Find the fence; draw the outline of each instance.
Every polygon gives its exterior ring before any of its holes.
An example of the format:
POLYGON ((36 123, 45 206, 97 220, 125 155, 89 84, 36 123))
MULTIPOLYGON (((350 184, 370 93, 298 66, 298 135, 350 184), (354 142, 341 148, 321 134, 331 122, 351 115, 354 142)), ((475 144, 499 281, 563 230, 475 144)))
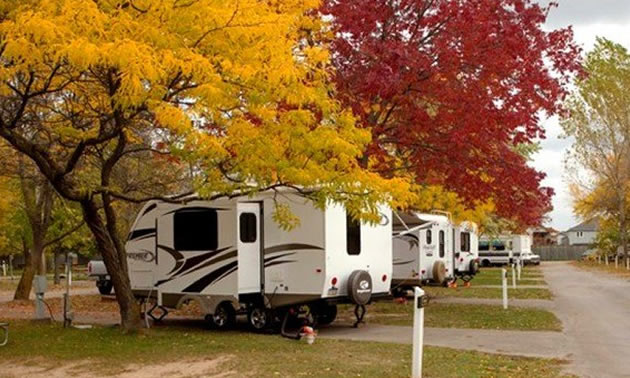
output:
POLYGON ((560 245, 550 245, 548 246, 538 246, 532 247, 532 252, 536 254, 540 255, 542 261, 556 261, 577 260, 581 259, 582 253, 589 249, 589 246, 582 246, 560 245))

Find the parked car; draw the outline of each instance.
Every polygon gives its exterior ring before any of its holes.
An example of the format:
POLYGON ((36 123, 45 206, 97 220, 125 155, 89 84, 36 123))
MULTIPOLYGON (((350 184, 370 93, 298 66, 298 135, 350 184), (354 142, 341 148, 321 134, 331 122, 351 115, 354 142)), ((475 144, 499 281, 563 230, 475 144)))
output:
POLYGON ((520 256, 521 262, 522 260, 523 265, 539 265, 540 263, 540 256, 531 252, 523 252, 520 256))
POLYGON ((108 295, 112 293, 113 284, 109 275, 106 267, 103 261, 99 260, 92 260, 87 264, 88 279, 96 279, 96 285, 99 291, 103 295, 108 295))

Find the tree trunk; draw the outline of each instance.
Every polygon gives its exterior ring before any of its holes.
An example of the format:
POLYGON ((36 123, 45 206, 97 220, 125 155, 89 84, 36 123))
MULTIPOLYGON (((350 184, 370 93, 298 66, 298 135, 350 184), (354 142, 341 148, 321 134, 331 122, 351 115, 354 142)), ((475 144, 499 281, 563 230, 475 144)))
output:
POLYGON ((32 282, 35 274, 35 268, 33 264, 32 256, 28 247, 25 240, 23 242, 23 254, 25 259, 25 263, 24 268, 14 295, 14 300, 28 300, 32 286, 32 282))
POLYGON ((99 251, 102 257, 112 281, 120 311, 122 329, 127 332, 131 332, 139 330, 142 326, 140 315, 140 308, 132 292, 128 272, 126 259, 122 258, 116 247, 116 235, 111 235, 98 212, 96 204, 91 200, 86 200, 81 202, 84 218, 94 237, 99 251))
POLYGON ((60 274, 59 270, 60 268, 59 259, 59 255, 56 250, 53 255, 53 267, 54 271, 53 272, 53 280, 54 284, 60 284, 60 274))

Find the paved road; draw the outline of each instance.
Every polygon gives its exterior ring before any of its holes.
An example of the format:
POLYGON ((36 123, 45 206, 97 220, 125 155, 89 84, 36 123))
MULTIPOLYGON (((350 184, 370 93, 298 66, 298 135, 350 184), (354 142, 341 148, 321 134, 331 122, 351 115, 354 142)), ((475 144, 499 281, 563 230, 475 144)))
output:
MULTIPOLYGON (((469 329, 439 328, 432 328, 426 327, 424 337, 425 345, 439 346, 459 349, 474 350, 483 352, 526 356, 530 357, 557 358, 563 359, 567 358, 567 339, 561 332, 505 331, 469 329)), ((319 336, 325 338, 410 344, 412 340, 411 327, 403 326, 393 326, 371 325, 367 324, 359 330, 346 326, 334 326, 320 329, 319 336)))
POLYGON ((555 312, 564 324, 564 333, 568 339, 572 363, 570 367, 571 372, 580 376, 589 377, 630 377, 630 282, 622 278, 581 270, 567 263, 543 263, 542 268, 547 282, 555 297, 555 312))

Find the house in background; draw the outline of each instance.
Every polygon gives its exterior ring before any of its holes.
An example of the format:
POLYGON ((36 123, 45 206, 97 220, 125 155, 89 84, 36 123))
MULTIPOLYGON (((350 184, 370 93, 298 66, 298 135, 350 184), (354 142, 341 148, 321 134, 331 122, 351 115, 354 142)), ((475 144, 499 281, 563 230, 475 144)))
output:
POLYGON ((554 245, 558 244, 558 231, 553 228, 549 227, 538 227, 527 230, 529 235, 530 233, 531 237, 532 246, 539 246, 554 245))
POLYGON ((558 237, 558 244, 565 245, 590 245, 594 242, 598 232, 599 220, 598 218, 593 218, 577 225, 562 233, 558 237))

